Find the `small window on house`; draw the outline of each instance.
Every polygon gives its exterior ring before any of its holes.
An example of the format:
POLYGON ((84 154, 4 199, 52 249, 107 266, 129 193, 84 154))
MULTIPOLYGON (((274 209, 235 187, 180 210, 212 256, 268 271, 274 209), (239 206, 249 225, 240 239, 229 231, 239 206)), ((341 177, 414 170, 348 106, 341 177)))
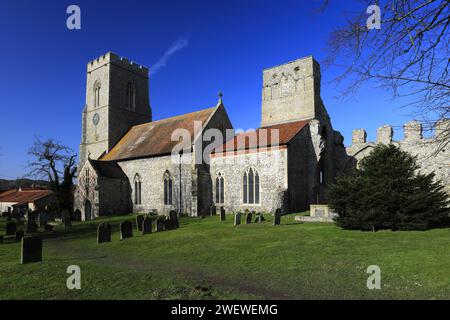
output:
POLYGON ((216 186, 216 203, 221 204, 225 203, 224 202, 224 179, 222 174, 220 173, 219 172, 216 176, 215 184, 216 186))
POLYGON ((169 172, 167 170, 164 175, 164 205, 172 205, 173 203, 173 199, 172 195, 173 191, 173 180, 169 172))
POLYGON ((134 180, 134 200, 135 205, 139 205, 142 204, 141 197, 141 179, 139 175, 140 174, 136 174, 134 180))
POLYGON ((260 204, 260 181, 258 172, 254 168, 250 168, 244 172, 243 179, 243 204, 260 204))

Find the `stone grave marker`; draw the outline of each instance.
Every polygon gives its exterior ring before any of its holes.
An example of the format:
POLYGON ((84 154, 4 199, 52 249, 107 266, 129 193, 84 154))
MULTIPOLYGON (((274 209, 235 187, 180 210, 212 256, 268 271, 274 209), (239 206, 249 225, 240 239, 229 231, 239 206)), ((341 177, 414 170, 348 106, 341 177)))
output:
POLYGON ((138 215, 136 218, 136 223, 138 231, 142 231, 142 225, 144 218, 142 215, 138 215))
POLYGON ((111 242, 111 225, 108 223, 100 223, 97 230, 97 242, 98 244, 106 242, 111 242))
POLYGON ((165 222, 163 217, 161 217, 156 220, 156 232, 159 232, 164 231, 165 227, 165 222))
POLYGON ((48 221, 48 216, 46 212, 44 210, 42 213, 41 211, 38 215, 39 226, 41 227, 45 227, 47 225, 48 221))
POLYGON ((15 234, 17 230, 17 224, 14 222, 11 221, 6 224, 6 233, 7 237, 9 235, 15 235, 15 234))
POLYGON ((246 224, 251 224, 252 222, 253 214, 250 212, 249 211, 246 217, 246 224))
POLYGON ((239 212, 235 214, 234 221, 234 226, 240 225, 241 223, 241 213, 239 212))
POLYGON ((71 218, 70 213, 67 209, 64 209, 61 214, 63 224, 65 228, 68 228, 72 226, 71 222, 71 218))
POLYGON ((274 215, 273 225, 280 225, 281 221, 281 209, 279 208, 277 209, 276 210, 276 211, 274 215))
POLYGON ((133 237, 133 230, 132 223, 128 221, 125 221, 120 224, 120 236, 121 240, 128 238, 133 237))
POLYGON ((142 233, 143 235, 152 233, 152 219, 148 216, 147 216, 143 219, 142 226, 142 233))
POLYGON ((27 224, 26 231, 27 234, 32 233, 36 233, 38 230, 38 225, 34 222, 30 222, 27 224))
POLYGON ((256 213, 255 223, 260 223, 265 221, 265 219, 263 215, 259 213, 257 215, 256 213))
POLYGON ((174 229, 179 228, 179 223, 178 216, 176 211, 172 210, 171 212, 170 210, 170 219, 171 227, 174 229))
POLYGON ((214 205, 210 206, 210 216, 216 215, 216 209, 217 211, 216 206, 212 206, 214 205))
POLYGON ((224 207, 222 207, 224 206, 220 207, 220 221, 224 221, 226 220, 226 216, 224 207))
POLYGON ((21 241, 21 264, 23 264, 42 261, 42 238, 35 236, 26 236, 28 237, 23 237, 21 241))

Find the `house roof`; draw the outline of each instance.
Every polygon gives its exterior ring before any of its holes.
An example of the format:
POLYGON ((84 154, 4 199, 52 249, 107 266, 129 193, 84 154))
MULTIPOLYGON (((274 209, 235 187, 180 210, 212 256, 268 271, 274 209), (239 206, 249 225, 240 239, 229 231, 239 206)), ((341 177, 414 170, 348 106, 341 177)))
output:
POLYGON ((27 203, 32 203, 38 200, 46 197, 55 193, 51 190, 44 189, 26 188, 21 189, 14 189, 6 191, 0 194, 0 202, 9 202, 22 204, 27 203))
POLYGON ((228 151, 235 151, 262 148, 274 146, 279 146, 288 144, 309 122, 309 120, 305 120, 303 121, 298 121, 280 124, 259 128, 254 131, 241 133, 238 134, 221 146, 214 149, 213 153, 220 153, 228 151), (278 130, 278 139, 276 136, 277 134, 275 130, 278 130))
POLYGON ((89 161, 92 166, 99 176, 103 177, 112 178, 116 178, 120 179, 122 178, 126 178, 126 176, 119 165, 114 161, 105 161, 95 160, 89 159, 89 161))
POLYGON ((134 126, 130 129, 108 153, 101 158, 101 160, 121 160, 170 154, 179 141, 172 141, 171 136, 176 129, 185 129, 190 133, 192 144, 194 140, 194 121, 201 121, 203 127, 218 107, 214 107, 190 113, 143 124, 134 126))

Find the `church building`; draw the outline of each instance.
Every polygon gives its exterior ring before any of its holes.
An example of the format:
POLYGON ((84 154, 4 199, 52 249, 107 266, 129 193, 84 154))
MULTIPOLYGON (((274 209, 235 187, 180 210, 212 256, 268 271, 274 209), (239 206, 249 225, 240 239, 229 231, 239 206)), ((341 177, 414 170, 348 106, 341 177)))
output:
POLYGON ((148 69, 110 52, 88 63, 87 72, 86 102, 82 115, 82 132, 78 184, 75 194, 75 209, 81 210, 83 221, 104 215, 155 212, 166 215, 172 210, 184 215, 197 216, 209 213, 212 206, 224 207, 227 212, 245 211, 273 212, 279 207, 284 212, 297 212, 308 209, 311 203, 325 203, 328 186, 345 164, 347 157, 342 135, 334 130, 320 95, 320 65, 310 56, 263 70, 261 127, 254 131, 235 133, 221 96, 217 104, 201 110, 156 121, 152 121, 152 110, 149 104, 149 84, 148 69))

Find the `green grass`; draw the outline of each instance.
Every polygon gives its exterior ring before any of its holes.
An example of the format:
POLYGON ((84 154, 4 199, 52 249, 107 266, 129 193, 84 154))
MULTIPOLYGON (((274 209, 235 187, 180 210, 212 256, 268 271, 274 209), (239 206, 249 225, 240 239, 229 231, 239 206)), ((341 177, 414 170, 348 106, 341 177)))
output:
MULTIPOLYGON (((227 220, 221 223, 218 216, 202 219, 182 217, 180 229, 141 236, 135 230, 135 237, 119 241, 118 224, 125 219, 134 220, 133 216, 115 217, 76 224, 68 230, 57 227, 57 232, 44 238, 44 262, 20 265, 20 243, 6 241, 0 245, 0 299, 243 299, 247 298, 272 299, 450 299, 450 229, 439 229, 423 232, 370 232, 344 231, 332 224, 316 223, 298 223, 294 221, 294 214, 282 217, 282 226, 272 226, 270 216, 266 216, 267 223, 233 226, 232 216, 227 216, 227 220), (70 265, 77 265, 81 268, 82 290, 67 290, 66 285, 66 268, 70 265), (382 290, 368 290, 366 286, 367 277, 366 268, 370 265, 379 265, 382 273, 382 290), (113 226, 113 242, 96 245, 96 228, 99 222, 108 220, 113 226)), ((0 230, 4 230, 5 219, 0 219, 0 230)))

